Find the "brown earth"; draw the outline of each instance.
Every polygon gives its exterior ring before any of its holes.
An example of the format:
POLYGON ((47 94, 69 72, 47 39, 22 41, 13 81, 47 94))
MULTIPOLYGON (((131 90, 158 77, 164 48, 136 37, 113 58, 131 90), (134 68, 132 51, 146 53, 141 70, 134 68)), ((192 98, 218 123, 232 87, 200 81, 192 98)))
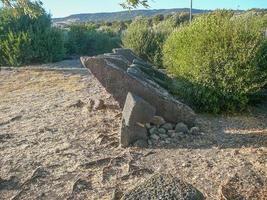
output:
POLYGON ((23 70, 2 71, 0 73, 0 199, 111 199, 113 191, 119 189, 126 191, 147 178, 156 172, 166 172, 185 180, 200 190, 209 199, 218 199, 220 185, 242 168, 248 167, 259 173, 263 177, 267 177, 267 106, 263 105, 258 108, 253 108, 250 112, 237 115, 222 115, 218 116, 204 115, 198 115, 198 122, 205 133, 203 136, 194 136, 183 139, 177 145, 155 147, 150 149, 130 148, 124 149, 119 147, 119 134, 121 114, 117 104, 92 76, 53 71, 23 70), (91 99, 103 99, 105 103, 105 108, 100 110, 91 110, 91 99))

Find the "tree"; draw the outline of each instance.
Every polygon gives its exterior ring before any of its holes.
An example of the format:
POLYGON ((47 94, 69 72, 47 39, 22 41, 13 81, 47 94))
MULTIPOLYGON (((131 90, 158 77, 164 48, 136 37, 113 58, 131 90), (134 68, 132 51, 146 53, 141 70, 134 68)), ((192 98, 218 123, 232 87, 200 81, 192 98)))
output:
MULTIPOLYGON (((11 8, 18 8, 24 12, 27 15, 31 17, 37 17, 41 15, 42 15, 43 11, 44 11, 42 7, 42 2, 38 0, 33 2, 29 0, 0 0, 0 2, 2 2, 4 7, 11 8)), ((13 10, 16 11, 16 9, 13 10)))
POLYGON ((123 8, 131 9, 136 8, 140 6, 149 7, 148 0, 124 0, 126 1, 120 4, 123 8))
MULTIPOLYGON (((124 0, 126 1, 120 4, 125 8, 129 8, 129 9, 133 8, 137 8, 139 6, 149 7, 148 2, 148 0, 124 0)), ((0 0, 3 4, 4 6, 13 7, 18 4, 21 4, 22 5, 26 3, 24 2, 29 0, 0 0)))

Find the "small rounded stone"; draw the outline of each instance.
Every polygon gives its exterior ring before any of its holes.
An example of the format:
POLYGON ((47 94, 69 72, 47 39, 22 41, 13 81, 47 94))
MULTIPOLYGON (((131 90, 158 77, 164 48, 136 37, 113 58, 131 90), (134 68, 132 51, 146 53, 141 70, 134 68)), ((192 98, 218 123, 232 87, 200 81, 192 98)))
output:
POLYGON ((165 139, 170 137, 166 134, 159 134, 160 138, 165 139))
POLYGON ((190 134, 195 135, 196 135, 200 133, 200 128, 198 127, 192 127, 189 132, 190 134))
POLYGON ((157 126, 160 126, 164 124, 165 122, 164 118, 163 118, 160 116, 155 116, 151 119, 151 123, 157 126))
POLYGON ((167 133, 166 129, 162 128, 160 128, 157 130, 159 134, 166 134, 167 133))
POLYGON ((156 134, 157 130, 157 128, 155 127, 151 127, 149 130, 149 132, 151 135, 156 134))
POLYGON ((166 123, 162 125, 161 128, 163 128, 167 130, 168 132, 168 130, 172 130, 174 128, 173 124, 170 123, 166 123))
POLYGON ((158 141, 160 138, 158 135, 154 134, 153 134, 149 137, 152 139, 158 141))
POLYGON ((137 140, 134 144, 135 147, 147 148, 148 146, 148 145, 147 141, 143 140, 137 140))
POLYGON ((178 123, 175 128, 176 132, 180 132, 187 133, 189 132, 188 126, 185 124, 181 122, 182 123, 178 123))

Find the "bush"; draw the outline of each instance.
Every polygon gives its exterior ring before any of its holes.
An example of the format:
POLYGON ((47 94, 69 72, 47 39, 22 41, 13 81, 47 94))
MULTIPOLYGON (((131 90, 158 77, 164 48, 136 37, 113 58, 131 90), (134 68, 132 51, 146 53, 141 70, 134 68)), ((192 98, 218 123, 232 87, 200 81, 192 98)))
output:
POLYGON ((62 31, 51 27, 51 17, 45 11, 38 2, 37 3, 25 1, 25 3, 29 3, 31 7, 34 7, 34 16, 28 15, 22 7, 8 8, 0 9, 0 65, 9 65, 16 66, 25 64, 51 62, 60 60, 64 57, 65 51, 62 31))
POLYGON ((91 55, 89 56, 100 54, 111 52, 113 48, 117 48, 119 47, 121 42, 119 36, 109 31, 98 31, 97 32, 96 27, 89 25, 91 26, 85 25, 72 25, 69 30, 67 34, 67 41, 66 45, 67 53, 70 55, 91 55))
POLYGON ((176 88, 176 93, 195 105, 201 110, 214 112, 243 110, 248 103, 250 95, 260 90, 266 82, 267 78, 267 41, 263 33, 263 26, 264 20, 261 20, 257 17, 236 17, 231 11, 218 11, 198 18, 189 26, 185 26, 181 29, 175 31, 168 39, 164 47, 164 63, 167 68, 179 81, 176 88))
POLYGON ((168 16, 164 21, 164 16, 159 15, 152 18, 152 20, 143 18, 135 20, 128 28, 122 38, 123 43, 124 47, 132 49, 137 55, 144 59, 149 61, 157 66, 161 68, 163 67, 163 46, 167 38, 172 32, 175 28, 188 21, 189 17, 188 14, 181 13, 168 16))
POLYGON ((21 32, 17 33, 13 33, 11 31, 7 33, 7 36, 5 40, 1 41, 0 58, 0 64, 4 64, 12 66, 18 66, 22 64, 28 64, 28 62, 31 58, 31 56, 30 56, 32 52, 30 46, 30 39, 28 34, 26 33, 21 32))
POLYGON ((165 39, 165 35, 163 33, 154 31, 152 27, 149 24, 148 20, 143 19, 139 19, 139 20, 134 21, 128 28, 122 38, 122 40, 124 47, 132 49, 137 55, 144 59, 148 60, 153 63, 159 66, 162 66, 162 49, 163 43, 165 39))

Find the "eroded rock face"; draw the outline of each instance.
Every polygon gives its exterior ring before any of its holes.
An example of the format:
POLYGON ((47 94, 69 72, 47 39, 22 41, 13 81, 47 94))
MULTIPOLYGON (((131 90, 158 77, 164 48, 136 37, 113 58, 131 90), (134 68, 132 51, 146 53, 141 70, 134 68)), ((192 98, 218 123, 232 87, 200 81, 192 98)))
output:
MULTIPOLYGON (((121 145, 122 147, 126 147, 136 142, 137 140, 141 144, 140 140, 144 141, 143 143, 147 141, 148 136, 147 135, 147 131, 145 127, 146 122, 151 120, 151 118, 155 115, 156 109, 148 103, 141 98, 131 93, 128 93, 122 115, 121 139, 121 145)), ((145 145, 140 145, 141 146, 147 146, 145 145)))
POLYGON ((135 200, 139 199, 146 200, 159 200, 157 199, 166 200, 171 200, 169 199, 178 200, 200 200, 205 199, 202 193, 195 188, 191 185, 177 178, 175 178, 170 175, 156 174, 149 179, 139 185, 125 194, 122 198, 122 200, 135 200))
POLYGON ((119 102, 121 108, 123 108, 128 92, 130 92, 140 97, 149 103, 156 108, 156 114, 162 117, 169 122, 184 122, 188 124, 193 124, 196 116, 194 112, 191 108, 184 104, 178 101, 163 88, 158 84, 154 81, 149 78, 145 73, 138 68, 134 67, 130 67, 129 63, 137 57, 129 50, 124 50, 116 49, 113 54, 107 54, 94 57, 82 57, 81 61, 85 67, 89 69, 91 72, 114 98, 119 102))

